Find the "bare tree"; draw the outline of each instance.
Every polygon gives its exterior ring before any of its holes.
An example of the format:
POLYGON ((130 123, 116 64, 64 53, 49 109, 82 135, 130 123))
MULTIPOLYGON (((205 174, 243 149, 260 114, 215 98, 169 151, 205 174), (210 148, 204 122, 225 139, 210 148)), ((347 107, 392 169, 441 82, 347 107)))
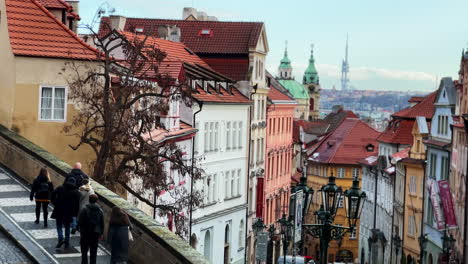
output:
POLYGON ((70 125, 63 129, 66 134, 76 136, 79 140, 77 144, 69 147, 76 150, 87 144, 96 155, 92 166, 92 175, 95 180, 114 190, 121 188, 156 210, 160 216, 171 214, 174 220, 177 234, 186 236, 187 208, 200 205, 201 197, 200 192, 190 193, 190 188, 180 188, 169 170, 177 171, 179 175, 189 175, 194 182, 201 177, 202 172, 180 148, 176 143, 162 140, 158 136, 165 128, 161 118, 169 109, 171 104, 178 101, 190 107, 193 101, 190 87, 183 81, 175 79, 161 70, 166 54, 154 46, 147 44, 147 37, 128 40, 117 32, 111 31, 106 37, 100 37, 93 32, 94 41, 99 53, 96 59, 97 67, 81 63, 68 62, 64 70, 73 77, 69 81, 69 97, 75 104, 78 110, 70 125), (169 192, 174 198, 158 203, 147 198, 149 193, 157 195, 162 192, 169 192), (118 52, 118 57, 113 55, 118 52))

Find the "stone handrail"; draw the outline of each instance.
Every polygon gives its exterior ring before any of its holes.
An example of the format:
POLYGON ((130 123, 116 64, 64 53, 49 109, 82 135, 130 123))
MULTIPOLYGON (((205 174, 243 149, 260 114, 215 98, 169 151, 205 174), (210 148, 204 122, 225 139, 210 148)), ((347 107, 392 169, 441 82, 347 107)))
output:
MULTIPOLYGON (((185 263, 208 264, 209 262, 197 251, 192 248, 188 243, 159 224, 153 219, 127 201, 97 182, 92 181, 92 186, 99 197, 99 203, 105 214, 106 229, 112 207, 116 205, 120 207, 127 212, 130 217, 133 228, 132 232, 135 241, 130 242, 129 254, 131 263, 185 263)), ((0 125, 0 163, 11 170, 27 183, 31 184, 41 168, 47 167, 54 186, 58 186, 62 184, 66 175, 71 169, 70 165, 60 160, 50 153, 17 134, 0 125)))

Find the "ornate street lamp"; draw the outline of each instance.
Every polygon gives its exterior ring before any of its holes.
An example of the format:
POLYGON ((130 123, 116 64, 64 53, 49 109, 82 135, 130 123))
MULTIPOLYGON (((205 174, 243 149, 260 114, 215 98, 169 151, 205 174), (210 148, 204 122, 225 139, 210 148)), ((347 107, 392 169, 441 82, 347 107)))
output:
POLYGON ((261 232, 266 227, 264 223, 263 222, 262 218, 257 218, 255 222, 252 225, 253 230, 256 236, 259 232, 261 232))
POLYGON ((282 218, 277 221, 280 225, 280 233, 282 237, 283 247, 283 259, 285 264, 286 262, 286 258, 287 250, 289 243, 289 242, 292 238, 292 232, 293 224, 290 220, 286 218, 286 214, 283 214, 282 218))
POLYGON ((356 228, 356 224, 360 217, 362 212, 364 201, 367 198, 365 193, 359 187, 359 182, 358 178, 354 178, 352 186, 350 189, 346 190, 344 194, 345 198, 345 203, 346 215, 348 219, 349 227, 352 229, 356 228))
POLYGON ((450 253, 454 246, 454 244, 456 241, 451 234, 449 235, 448 236, 447 229, 445 229, 444 234, 442 238, 443 246, 443 251, 445 256, 445 260, 446 260, 448 264, 450 261, 450 253))
POLYGON ((393 241, 395 248, 396 256, 398 262, 398 259, 399 251, 402 246, 402 240, 397 233, 392 239, 393 239, 393 241))
POLYGON ((423 263, 424 260, 425 250, 428 240, 428 235, 426 234, 421 234, 421 235, 418 239, 418 240, 420 247, 420 263, 423 263))
POLYGON ((347 207, 346 212, 350 226, 348 227, 333 225, 334 218, 336 215, 338 207, 338 203, 343 194, 341 187, 337 186, 335 183, 335 178, 332 174, 329 178, 329 183, 321 188, 322 196, 322 204, 319 210, 315 212, 316 224, 303 224, 303 229, 314 237, 320 239, 320 254, 319 258, 321 264, 328 264, 328 246, 330 241, 342 239, 346 232, 353 231, 360 216, 362 209, 363 201, 366 197, 365 193, 359 189, 359 183, 358 179, 354 179, 352 187, 348 190, 345 193, 347 207))
POLYGON ((337 211, 338 205, 338 203, 341 198, 343 193, 341 187, 337 186, 335 183, 335 178, 332 172, 332 174, 329 178, 329 182, 327 185, 323 186, 322 187, 320 191, 322 195, 322 205, 324 206, 324 210, 329 212, 333 220, 335 216, 337 211))

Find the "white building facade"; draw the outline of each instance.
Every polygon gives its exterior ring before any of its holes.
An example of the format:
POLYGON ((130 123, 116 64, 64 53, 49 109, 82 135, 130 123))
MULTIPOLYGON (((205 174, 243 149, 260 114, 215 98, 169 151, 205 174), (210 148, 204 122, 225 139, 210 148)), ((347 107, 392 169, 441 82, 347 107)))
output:
MULTIPOLYGON (((247 175, 248 141, 248 112, 249 104, 211 104, 205 102, 200 113, 196 115, 195 127, 199 130, 195 138, 195 156, 202 159, 201 166, 204 171, 203 179, 195 184, 195 188, 203 192, 203 204, 193 211, 192 238, 196 241, 193 245, 198 250, 204 254, 211 263, 244 263, 245 247, 245 236, 247 197, 245 192, 247 175)), ((199 109, 195 104, 192 110, 196 113, 199 109)))

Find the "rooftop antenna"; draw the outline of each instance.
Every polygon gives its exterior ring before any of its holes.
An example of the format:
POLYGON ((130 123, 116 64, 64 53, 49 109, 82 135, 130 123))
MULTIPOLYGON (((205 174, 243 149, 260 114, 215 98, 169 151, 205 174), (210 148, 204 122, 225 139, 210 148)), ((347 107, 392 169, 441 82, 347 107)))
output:
POLYGON ((89 27, 92 29, 99 21, 99 20, 102 16, 106 14, 110 15, 114 14, 116 10, 107 2, 103 2, 98 8, 89 27))

